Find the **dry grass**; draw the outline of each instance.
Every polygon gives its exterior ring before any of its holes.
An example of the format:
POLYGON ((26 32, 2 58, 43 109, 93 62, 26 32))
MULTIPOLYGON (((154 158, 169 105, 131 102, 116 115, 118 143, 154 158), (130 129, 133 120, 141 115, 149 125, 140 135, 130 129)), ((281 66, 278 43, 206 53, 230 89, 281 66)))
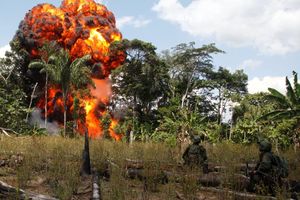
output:
MULTIPOLYGON (((179 158, 178 150, 161 144, 143 143, 135 143, 129 146, 128 144, 120 142, 114 142, 106 140, 94 140, 90 142, 91 163, 94 169, 103 172, 109 164, 110 168, 111 176, 109 181, 103 181, 101 186, 102 190, 103 199, 113 200, 132 199, 175 199, 176 195, 175 191, 180 191, 186 199, 193 199, 200 187, 197 182, 197 177, 201 173, 183 168, 178 168, 179 158), (124 177, 125 158, 135 160, 142 160, 145 166, 144 176, 149 178, 145 180, 131 180, 124 177), (176 178, 170 178, 168 184, 162 185, 157 180, 162 169, 167 171, 173 174, 177 174, 176 178)), ((21 165, 11 166, 4 169, 0 167, 0 179, 18 187, 58 197, 60 199, 71 199, 79 184, 80 180, 79 174, 81 163, 81 155, 83 147, 83 139, 70 139, 58 137, 38 137, 8 138, 4 137, 0 139, 0 157, 8 157, 12 155, 22 155, 24 159, 21 165)), ((214 145, 205 145, 208 151, 209 161, 215 164, 225 166, 223 187, 226 187, 239 190, 239 185, 233 177, 236 172, 236 167, 237 163, 254 162, 258 157, 258 152, 256 146, 249 146, 226 143, 214 145)), ((300 156, 291 149, 283 153, 291 164, 291 176, 298 181, 300 178, 300 156)), ((222 199, 227 198, 222 195, 222 199)))

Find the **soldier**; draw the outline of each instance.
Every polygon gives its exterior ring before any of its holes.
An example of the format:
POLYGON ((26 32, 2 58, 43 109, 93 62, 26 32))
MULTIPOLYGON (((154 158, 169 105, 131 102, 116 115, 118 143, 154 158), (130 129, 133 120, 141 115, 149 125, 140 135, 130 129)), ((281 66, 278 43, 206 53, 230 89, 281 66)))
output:
POLYGON ((202 167, 203 171, 203 173, 208 173, 207 155, 206 150, 202 145, 199 145, 201 141, 201 139, 199 136, 195 136, 193 139, 193 144, 188 147, 185 151, 182 157, 184 161, 184 164, 189 166, 192 167, 202 167))
POLYGON ((280 176, 276 175, 274 168, 274 156, 272 152, 272 146, 270 142, 266 140, 265 140, 258 142, 260 154, 259 155, 259 161, 256 166, 254 171, 250 173, 250 183, 248 187, 248 191, 251 192, 257 192, 262 191, 266 188, 266 192, 274 196, 276 195, 276 186, 281 186, 281 180, 280 176))

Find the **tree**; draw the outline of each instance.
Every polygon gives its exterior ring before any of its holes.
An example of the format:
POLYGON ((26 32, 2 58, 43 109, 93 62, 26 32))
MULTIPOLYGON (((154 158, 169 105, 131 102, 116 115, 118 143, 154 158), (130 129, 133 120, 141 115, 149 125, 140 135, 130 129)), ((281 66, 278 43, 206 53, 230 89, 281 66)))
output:
POLYGON ((73 61, 72 62, 69 53, 65 50, 62 49, 50 57, 51 68, 47 68, 49 76, 53 81, 61 86, 63 99, 64 111, 64 130, 63 132, 65 137, 66 132, 67 110, 67 100, 70 93, 71 87, 76 90, 76 89, 84 87, 89 84, 93 84, 92 80, 90 77, 90 70, 87 66, 87 63, 90 59, 90 55, 83 56, 82 58, 78 58, 73 61))
POLYGON ((164 135, 168 135, 173 134, 173 137, 176 137, 177 141, 180 142, 188 140, 189 134, 194 131, 203 132, 205 123, 209 122, 208 113, 212 108, 210 105, 210 99, 208 102, 206 97, 207 93, 203 89, 206 85, 209 75, 213 71, 212 56, 213 54, 222 53, 224 52, 216 48, 214 44, 204 45, 199 48, 195 47, 195 43, 192 42, 188 44, 180 44, 173 48, 172 51, 163 51, 162 58, 167 65, 170 78, 169 87, 170 92, 162 105, 159 109, 160 116, 161 116, 159 129, 155 133, 155 137, 160 137, 159 134, 164 135), (168 125, 171 131, 166 130, 168 125), (196 123, 191 124, 190 119, 196 123))
POLYGON ((220 67, 217 72, 212 72, 209 74, 209 78, 207 82, 207 88, 212 91, 212 95, 214 100, 216 100, 216 105, 217 123, 221 125, 223 115, 229 101, 234 101, 234 97, 244 95, 247 93, 247 83, 248 79, 247 75, 242 71, 244 70, 237 70, 233 73, 232 73, 227 69, 220 67))
POLYGON ((0 58, 0 132, 10 130, 13 132, 17 132, 22 133, 27 130, 28 130, 29 126, 25 123, 26 113, 28 110, 26 107, 26 94, 23 92, 22 87, 21 80, 19 79, 21 75, 19 71, 16 70, 17 66, 9 58, 0 58))
POLYGON ((54 43, 47 43, 40 49, 41 57, 41 58, 37 60, 33 60, 29 65, 28 68, 31 69, 38 69, 40 74, 45 74, 45 85, 44 89, 45 93, 45 107, 44 105, 45 113, 44 115, 45 119, 45 128, 47 128, 47 119, 48 111, 47 113, 48 97, 48 72, 53 66, 54 65, 50 62, 48 62, 54 59, 53 57, 51 60, 51 56, 52 56, 57 52, 58 48, 58 46, 54 43))
POLYGON ((26 113, 28 111, 25 104, 25 100, 26 96, 22 90, 16 86, 12 87, 8 85, 5 85, 3 80, 1 78, 0 81, 0 131, 1 133, 1 129, 10 129, 17 132, 22 131, 23 131, 28 128, 26 125, 25 121, 26 113))
POLYGON ((11 50, 5 52, 5 57, 1 59, 1 63, 2 67, 0 74, 2 74, 6 73, 5 75, 6 83, 17 86, 27 94, 28 99, 29 95, 32 91, 33 85, 34 87, 35 81, 31 80, 28 74, 28 65, 30 61, 30 56, 28 52, 24 49, 21 46, 19 41, 15 39, 10 42, 10 44, 11 50))
POLYGON ((289 130, 292 125, 293 134, 292 136, 295 143, 299 142, 300 126, 300 85, 298 82, 297 72, 293 71, 293 80, 294 78, 293 86, 286 76, 286 96, 273 88, 268 88, 270 94, 266 96, 269 101, 277 103, 278 105, 274 110, 263 115, 257 120, 261 121, 266 120, 271 120, 277 122, 284 124, 279 127, 281 128, 278 132, 276 129, 275 135, 281 135, 277 132, 287 135, 289 131, 281 131, 284 130, 289 130))
POLYGON ((279 104, 279 108, 262 116, 260 119, 262 120, 267 119, 278 120, 295 118, 299 119, 300 117, 300 85, 298 82, 297 74, 294 70, 293 72, 294 80, 294 87, 292 87, 292 85, 287 77, 286 78, 286 95, 283 94, 273 88, 268 88, 268 89, 270 93, 267 97, 269 100, 277 102, 279 104))
POLYGON ((194 42, 190 42, 189 44, 180 44, 173 48, 171 55, 165 54, 165 58, 170 66, 171 82, 173 91, 172 92, 173 96, 179 95, 181 99, 180 107, 182 108, 185 106, 189 107, 187 100, 189 96, 192 96, 195 91, 201 88, 203 82, 207 77, 208 73, 213 69, 212 60, 212 54, 223 53, 223 51, 217 48, 214 44, 204 45, 200 48, 196 48, 194 42))
POLYGON ((292 119, 286 120, 267 120, 265 121, 261 120, 257 120, 259 116, 261 116, 271 112, 278 108, 279 104, 275 101, 271 101, 266 97, 270 94, 266 93, 257 93, 255 94, 248 94, 243 97, 242 98, 238 105, 233 108, 232 121, 233 128, 232 129, 232 141, 239 143, 241 142, 246 143, 256 142, 259 138, 264 137, 268 138, 276 143, 276 148, 279 144, 284 147, 290 145, 293 134, 293 127, 296 121, 292 119))
POLYGON ((159 111, 167 114, 163 115, 161 120, 160 121, 160 126, 156 129, 154 134, 152 136, 155 140, 166 141, 167 141, 173 138, 173 141, 170 141, 173 143, 178 142, 176 143, 182 147, 182 143, 189 137, 193 137, 193 134, 197 134, 201 133, 205 135, 207 134, 203 132, 203 125, 205 121, 206 123, 206 117, 202 117, 196 112, 190 111, 186 108, 180 109, 179 110, 177 106, 176 112, 176 116, 174 113, 175 110, 171 111, 172 113, 173 114, 168 113, 165 109, 167 108, 163 108, 159 111))
POLYGON ((112 76, 113 84, 113 90, 118 96, 123 98, 123 105, 126 104, 132 109, 133 121, 144 122, 150 121, 154 114, 154 108, 162 97, 168 93, 168 82, 169 78, 167 69, 165 63, 160 60, 155 51, 157 48, 150 43, 135 39, 136 40, 124 40, 116 46, 120 49, 124 49, 127 55, 125 62, 121 67, 114 71, 112 76))

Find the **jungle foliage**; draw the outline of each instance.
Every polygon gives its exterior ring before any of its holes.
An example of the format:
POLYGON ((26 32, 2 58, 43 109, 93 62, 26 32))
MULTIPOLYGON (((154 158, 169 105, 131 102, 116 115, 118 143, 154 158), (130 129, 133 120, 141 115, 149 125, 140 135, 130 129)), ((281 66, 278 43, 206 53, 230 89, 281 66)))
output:
MULTIPOLYGON (((212 44, 204 45, 198 48, 194 42, 180 44, 158 54, 154 45, 150 43, 136 39, 132 40, 124 40, 111 44, 111 50, 118 49, 125 51, 127 56, 123 65, 113 71, 111 77, 113 88, 113 95, 109 110, 122 112, 121 123, 118 127, 118 132, 126 133, 130 127, 136 140, 148 141, 148 140, 165 142, 174 145, 179 141, 195 134, 204 134, 209 142, 216 142, 226 140, 238 143, 254 143, 261 137, 268 137, 278 144, 284 146, 292 144, 295 138, 299 138, 300 94, 300 86, 296 72, 293 72, 293 83, 286 77, 286 95, 270 87, 268 93, 249 94, 247 90, 248 76, 242 70, 230 71, 225 67, 215 67, 213 61, 214 55, 226 53, 212 44)), ((0 62, 0 127, 20 133, 30 133, 37 129, 27 124, 26 115, 31 112, 30 101, 36 102, 36 96, 30 96, 36 82, 42 90, 39 95, 45 94, 48 82, 59 84, 63 87, 64 96, 69 95, 70 87, 81 88, 92 82, 88 77, 91 72, 88 61, 89 57, 84 57, 72 62, 66 53, 55 46, 50 45, 43 47, 46 55, 37 60, 31 58, 27 52, 19 47, 17 40, 12 40, 11 49, 0 62)))

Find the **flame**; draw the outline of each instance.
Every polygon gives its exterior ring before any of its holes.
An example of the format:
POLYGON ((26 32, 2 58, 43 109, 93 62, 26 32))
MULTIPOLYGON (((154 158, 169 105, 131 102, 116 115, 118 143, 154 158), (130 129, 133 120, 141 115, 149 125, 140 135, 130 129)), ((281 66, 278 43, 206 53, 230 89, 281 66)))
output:
POLYGON ((95 111, 97 104, 96 99, 88 99, 83 102, 86 113, 86 126, 88 130, 89 134, 89 136, 93 138, 97 138, 101 136, 102 134, 102 129, 100 126, 100 121, 98 117, 96 115, 94 111, 95 111))
MULTIPOLYGON (((115 16, 105 6, 97 3, 92 0, 63 0, 59 8, 49 4, 40 4, 31 9, 26 15, 20 25, 16 36, 20 41, 20 45, 28 51, 34 59, 40 56, 39 48, 48 41, 55 41, 62 47, 68 50, 73 60, 88 54, 91 54, 91 65, 94 65, 93 71, 97 71, 93 75, 96 88, 90 88, 92 97, 76 95, 80 100, 80 108, 84 109, 85 121, 79 128, 79 132, 84 133, 83 125, 87 127, 89 132, 89 136, 93 138, 99 138, 104 134, 101 125, 101 118, 106 111, 105 106, 108 105, 111 95, 111 85, 108 77, 111 71, 119 66, 125 59, 125 53, 121 51, 114 52, 110 52, 110 46, 113 42, 122 40, 122 35, 116 27, 115 16)), ((47 106, 50 120, 62 121, 62 113, 64 109, 60 86, 50 85, 48 89, 47 106)), ((118 121, 112 118, 109 130, 110 136, 119 141, 122 137, 113 131, 117 125, 118 121)), ((67 101, 67 116, 68 120, 72 120, 73 104, 73 100, 72 96, 68 96, 67 101)), ((42 96, 36 106, 44 110, 45 100, 42 96)))
POLYGON ((122 136, 122 134, 117 134, 114 129, 115 129, 118 124, 118 121, 116 119, 112 119, 111 122, 109 129, 110 136, 116 140, 118 141, 121 140, 122 136))

